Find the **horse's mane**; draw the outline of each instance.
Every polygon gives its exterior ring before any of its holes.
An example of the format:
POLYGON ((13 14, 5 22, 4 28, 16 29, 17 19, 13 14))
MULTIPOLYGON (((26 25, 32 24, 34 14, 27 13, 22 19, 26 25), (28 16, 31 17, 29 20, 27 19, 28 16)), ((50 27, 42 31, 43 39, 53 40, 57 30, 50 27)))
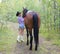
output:
POLYGON ((27 12, 28 12, 28 9, 24 8, 23 9, 23 19, 25 17, 27 12))

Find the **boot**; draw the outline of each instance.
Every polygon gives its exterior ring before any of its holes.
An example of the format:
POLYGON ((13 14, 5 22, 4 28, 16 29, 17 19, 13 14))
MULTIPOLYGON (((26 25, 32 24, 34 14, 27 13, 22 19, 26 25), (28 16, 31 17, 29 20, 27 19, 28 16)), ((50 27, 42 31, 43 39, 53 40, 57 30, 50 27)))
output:
POLYGON ((22 35, 21 37, 21 41, 24 42, 24 39, 22 35))
POLYGON ((21 38, 18 34, 17 41, 17 42, 21 42, 21 38))

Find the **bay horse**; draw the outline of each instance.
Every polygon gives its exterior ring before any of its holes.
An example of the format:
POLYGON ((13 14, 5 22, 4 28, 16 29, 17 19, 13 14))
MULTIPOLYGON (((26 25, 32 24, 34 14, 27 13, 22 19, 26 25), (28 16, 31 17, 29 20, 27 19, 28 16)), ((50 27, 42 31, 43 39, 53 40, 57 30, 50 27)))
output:
POLYGON ((27 45, 29 45, 29 38, 28 40, 30 34, 30 46, 29 50, 32 50, 32 42, 33 40, 32 31, 33 29, 34 36, 35 48, 36 52, 38 47, 39 41, 39 34, 40 22, 40 18, 39 14, 33 11, 29 11, 25 8, 23 8, 23 14, 22 15, 24 19, 26 29, 27 33, 27 45))

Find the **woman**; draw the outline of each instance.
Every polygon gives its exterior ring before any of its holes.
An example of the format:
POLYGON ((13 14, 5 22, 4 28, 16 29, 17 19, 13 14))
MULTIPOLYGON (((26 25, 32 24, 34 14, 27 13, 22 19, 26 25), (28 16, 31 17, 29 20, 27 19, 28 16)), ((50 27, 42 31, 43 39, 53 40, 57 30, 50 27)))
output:
POLYGON ((18 19, 19 27, 19 34, 17 38, 18 43, 19 42, 24 41, 23 37, 24 31, 24 19, 21 15, 21 12, 17 12, 16 15, 18 19))

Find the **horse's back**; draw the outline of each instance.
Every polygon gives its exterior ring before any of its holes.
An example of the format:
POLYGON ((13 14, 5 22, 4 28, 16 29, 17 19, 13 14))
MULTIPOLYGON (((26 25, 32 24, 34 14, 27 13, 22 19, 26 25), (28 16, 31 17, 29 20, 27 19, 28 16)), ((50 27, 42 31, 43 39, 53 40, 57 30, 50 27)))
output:
POLYGON ((38 27, 40 27, 40 17, 39 13, 32 11, 28 11, 26 14, 26 20, 29 28, 32 28, 33 26, 33 15, 36 14, 38 18, 38 27))
POLYGON ((32 29, 33 25, 33 22, 32 17, 33 19, 32 11, 30 11, 26 13, 25 23, 29 29, 32 29))

